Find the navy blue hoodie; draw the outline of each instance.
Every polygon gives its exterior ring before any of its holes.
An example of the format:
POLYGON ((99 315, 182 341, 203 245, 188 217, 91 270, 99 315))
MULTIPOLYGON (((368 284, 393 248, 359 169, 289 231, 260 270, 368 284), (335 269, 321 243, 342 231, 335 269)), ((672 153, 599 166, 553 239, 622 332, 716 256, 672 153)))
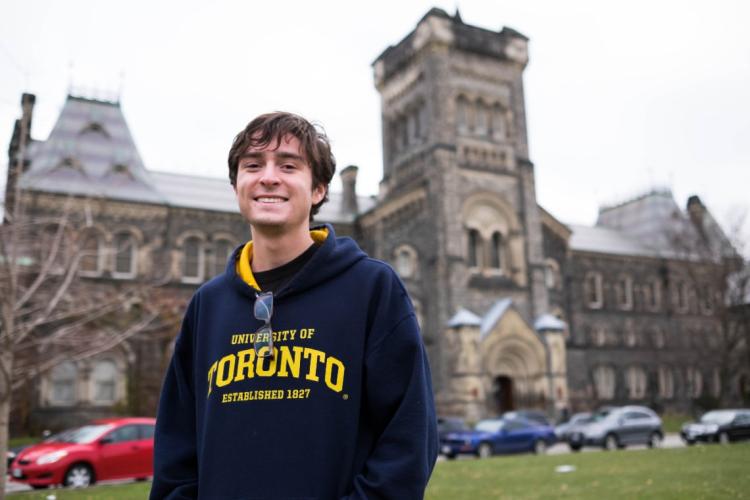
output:
POLYGON ((401 282, 389 266, 366 256, 350 238, 337 238, 329 225, 326 239, 310 260, 273 299, 274 358, 255 358, 252 335, 262 324, 252 316, 256 291, 239 276, 235 265, 243 247, 236 249, 224 273, 199 288, 188 306, 162 390, 155 437, 155 467, 151 498, 260 499, 292 498, 303 499, 368 498, 421 499, 437 455, 437 435, 429 368, 412 305, 401 282))

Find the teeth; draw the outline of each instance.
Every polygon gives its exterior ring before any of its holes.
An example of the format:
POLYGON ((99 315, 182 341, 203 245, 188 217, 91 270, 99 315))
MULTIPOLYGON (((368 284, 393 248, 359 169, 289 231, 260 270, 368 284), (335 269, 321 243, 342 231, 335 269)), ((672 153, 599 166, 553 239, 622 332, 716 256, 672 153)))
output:
POLYGON ((285 201, 281 198, 271 197, 260 197, 256 199, 260 202, 267 203, 279 203, 285 201))

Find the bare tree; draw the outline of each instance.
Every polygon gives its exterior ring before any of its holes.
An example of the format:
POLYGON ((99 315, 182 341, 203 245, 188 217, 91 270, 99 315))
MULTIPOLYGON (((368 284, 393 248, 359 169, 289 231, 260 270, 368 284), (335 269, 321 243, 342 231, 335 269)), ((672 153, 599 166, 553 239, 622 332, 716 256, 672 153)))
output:
POLYGON ((700 349, 698 358, 712 361, 719 373, 718 394, 710 397, 704 389, 702 396, 694 395, 693 403, 702 411, 710 407, 736 403, 743 395, 739 393, 738 382, 740 377, 749 375, 750 363, 750 265, 745 254, 745 243, 740 235, 745 217, 740 217, 729 225, 726 234, 697 197, 692 197, 688 204, 689 219, 676 223, 670 236, 676 256, 681 263, 675 265, 670 274, 673 278, 671 285, 676 308, 691 309, 705 317, 712 327, 702 332, 692 332, 700 337, 696 347, 700 349))
MULTIPOLYGON (((0 458, 0 497, 4 491, 7 474, 5 457, 8 445, 11 408, 14 392, 24 389, 40 375, 66 360, 79 360, 111 350, 134 336, 169 330, 178 320, 178 314, 162 298, 169 296, 160 292, 158 282, 105 285, 81 278, 81 263, 91 256, 85 245, 85 227, 90 218, 73 212, 71 198, 64 198, 59 213, 44 218, 25 215, 25 199, 29 197, 20 188, 16 178, 22 169, 26 137, 21 136, 15 164, 10 164, 3 222, 0 228, 0 458)), ((27 124, 21 123, 21 132, 28 130, 27 124)))

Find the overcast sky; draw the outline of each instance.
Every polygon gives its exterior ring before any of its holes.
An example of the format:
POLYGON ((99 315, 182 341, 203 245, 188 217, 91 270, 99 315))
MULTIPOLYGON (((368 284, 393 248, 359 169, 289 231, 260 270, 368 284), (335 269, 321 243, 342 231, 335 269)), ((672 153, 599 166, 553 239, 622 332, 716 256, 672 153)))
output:
MULTIPOLYGON (((750 1, 587 1, 471 0, 443 2, 414 0, 261 2, 251 1, 11 1, 0 2, 0 139, 6 148, 23 91, 37 94, 32 136, 46 140, 71 85, 87 88, 87 95, 117 94, 137 144, 148 169, 225 177, 227 152, 232 138, 254 115, 271 110, 291 110, 323 124, 332 139, 339 166, 359 165, 358 193, 375 195, 382 171, 380 99, 373 85, 371 63, 387 46, 401 40, 433 5, 453 14, 458 5, 464 22, 493 30, 509 26, 530 37, 530 62, 524 75, 531 160, 536 164, 537 196, 540 204, 564 222, 594 224, 599 205, 619 202, 656 187, 670 187, 682 207, 690 194, 698 194, 725 226, 750 208, 750 1)), ((745 224, 745 240, 750 239, 750 222, 745 224)), ((7 158, 0 165, 3 180, 7 158)))

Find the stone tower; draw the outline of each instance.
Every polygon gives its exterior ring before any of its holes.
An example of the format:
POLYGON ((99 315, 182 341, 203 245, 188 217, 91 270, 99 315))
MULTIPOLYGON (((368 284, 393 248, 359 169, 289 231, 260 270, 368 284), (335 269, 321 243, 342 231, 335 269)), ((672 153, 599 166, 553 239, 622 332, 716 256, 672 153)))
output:
MULTIPOLYGON (((442 390, 453 376, 447 329, 452 316, 462 308, 481 316, 505 299, 529 326, 535 318, 547 312, 547 290, 545 286, 540 217, 535 196, 534 173, 528 149, 522 75, 527 62, 527 37, 509 28, 496 32, 464 24, 457 12, 454 17, 437 8, 430 10, 404 39, 384 51, 373 64, 375 84, 381 96, 384 170, 378 207, 362 218, 361 225, 366 246, 373 256, 393 262, 415 302, 433 367, 436 393, 442 390)), ((498 390, 486 379, 487 387, 467 389, 474 395, 498 390)), ((492 371, 492 366, 477 366, 476 373, 492 371)), ((479 364, 492 365, 492 360, 482 360, 479 364)))

